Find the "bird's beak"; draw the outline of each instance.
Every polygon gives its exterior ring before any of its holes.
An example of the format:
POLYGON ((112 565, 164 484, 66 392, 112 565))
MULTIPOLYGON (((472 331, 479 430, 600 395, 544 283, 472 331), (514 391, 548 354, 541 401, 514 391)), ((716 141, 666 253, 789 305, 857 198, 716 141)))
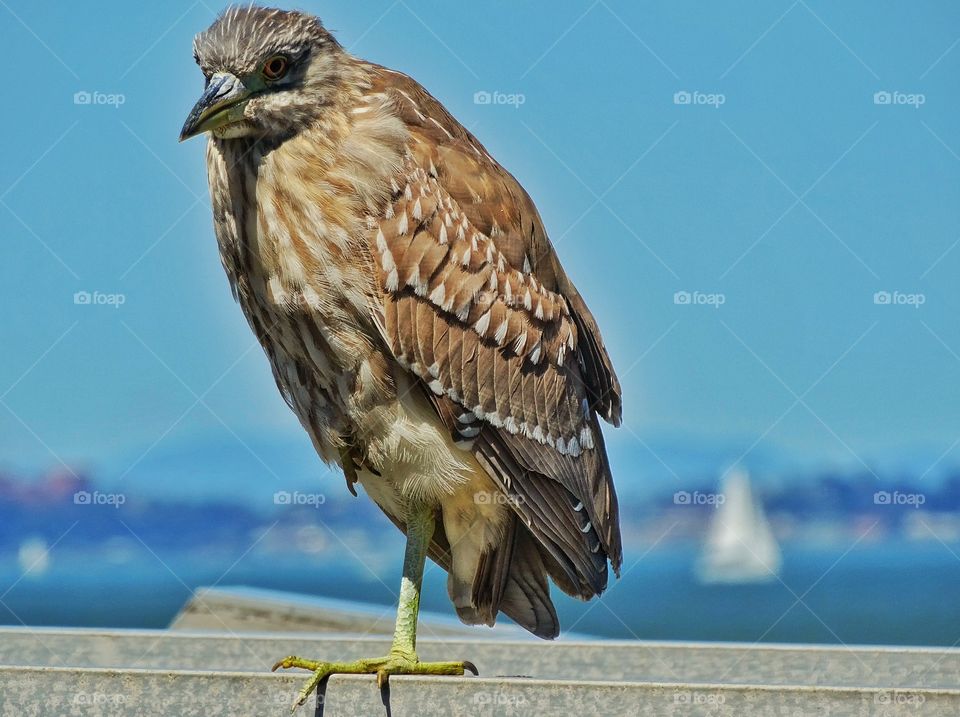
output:
POLYGON ((236 77, 227 72, 213 74, 203 94, 191 111, 181 131, 179 138, 181 142, 199 134, 242 120, 246 102, 251 96, 250 90, 236 77))

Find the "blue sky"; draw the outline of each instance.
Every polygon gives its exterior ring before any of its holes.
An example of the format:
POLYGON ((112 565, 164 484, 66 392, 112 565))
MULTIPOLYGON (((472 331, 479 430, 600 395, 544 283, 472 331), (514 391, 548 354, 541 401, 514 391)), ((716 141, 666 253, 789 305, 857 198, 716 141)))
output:
MULTIPOLYGON (((609 435, 615 468, 672 463, 662 445, 735 445, 746 463, 773 450, 809 464, 861 465, 916 454, 939 471, 960 456, 960 299, 955 278, 960 267, 959 6, 954 3, 688 2, 457 3, 305 1, 354 53, 410 73, 439 98, 532 193, 565 264, 597 315, 624 384, 626 428, 609 435), (517 97, 513 103, 476 103, 477 91, 517 97), (676 303, 676 292, 689 292, 691 303, 676 303), (876 292, 888 292, 890 303, 875 303, 876 292)), ((0 304, 0 465, 131 465, 148 455, 207 438, 242 444, 272 436, 308 443, 276 392, 267 364, 227 289, 213 239, 200 139, 178 146, 177 133, 203 82, 191 58, 191 40, 222 7, 205 2, 61 4, 1 0, 0 41, 9 59, 0 129, 8 140, 0 173, 0 304), (76 292, 122 297, 122 306, 74 303, 76 292), (76 104, 75 93, 91 93, 91 103, 76 104)))

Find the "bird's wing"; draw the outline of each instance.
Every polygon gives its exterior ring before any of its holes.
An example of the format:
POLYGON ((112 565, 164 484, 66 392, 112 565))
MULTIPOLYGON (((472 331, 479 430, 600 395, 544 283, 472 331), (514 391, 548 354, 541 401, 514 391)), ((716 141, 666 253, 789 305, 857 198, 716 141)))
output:
POLYGON ((561 267, 532 202, 522 188, 441 105, 413 81, 398 73, 382 72, 383 88, 411 134, 406 165, 395 181, 387 210, 369 231, 383 295, 374 310, 386 343, 399 363, 422 380, 432 393, 436 409, 462 446, 469 448, 504 492, 515 498, 510 504, 546 551, 547 568, 563 590, 587 598, 605 588, 607 558, 618 570, 621 558, 617 503, 596 413, 613 422, 620 421, 620 389, 593 317, 561 267))
POLYGON ((507 266, 534 276, 543 287, 562 296, 582 337, 577 350, 584 363, 583 377, 592 408, 608 422, 618 426, 622 416, 621 388, 595 319, 561 265, 533 201, 517 180, 487 153, 483 145, 416 81, 401 73, 378 67, 379 89, 393 98, 395 110, 404 122, 412 138, 410 150, 418 166, 433 171, 440 183, 468 220, 474 229, 490 239, 504 256, 507 266))

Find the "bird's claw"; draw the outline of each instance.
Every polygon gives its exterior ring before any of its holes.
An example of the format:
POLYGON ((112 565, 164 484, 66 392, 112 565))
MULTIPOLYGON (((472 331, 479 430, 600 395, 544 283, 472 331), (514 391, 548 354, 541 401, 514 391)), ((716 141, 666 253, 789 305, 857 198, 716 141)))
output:
POLYGON ((470 661, 465 661, 462 662, 465 672, 467 671, 471 672, 475 676, 479 676, 479 671, 475 664, 470 661))
POLYGON ((348 490, 354 497, 358 496, 355 485, 358 481, 357 466, 350 448, 342 447, 340 451, 341 465, 343 470, 346 483, 348 490))
POLYGON ((312 671, 313 675, 300 691, 296 700, 292 706, 291 713, 304 704, 312 693, 324 679, 334 674, 376 674, 378 688, 383 689, 388 683, 390 675, 441 675, 462 676, 468 671, 475 675, 479 674, 475 665, 470 661, 448 662, 421 662, 417 657, 399 653, 392 653, 384 657, 361 659, 351 662, 324 662, 309 660, 295 656, 285 657, 274 664, 272 670, 297 668, 312 671))

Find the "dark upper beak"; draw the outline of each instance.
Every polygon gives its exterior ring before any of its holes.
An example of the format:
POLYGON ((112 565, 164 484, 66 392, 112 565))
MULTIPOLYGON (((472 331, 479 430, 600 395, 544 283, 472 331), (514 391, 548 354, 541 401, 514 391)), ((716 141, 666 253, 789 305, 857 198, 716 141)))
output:
POLYGON ((245 103, 251 93, 237 77, 226 72, 213 74, 203 94, 191 111, 184 124, 179 137, 181 142, 196 135, 242 120, 245 103))

